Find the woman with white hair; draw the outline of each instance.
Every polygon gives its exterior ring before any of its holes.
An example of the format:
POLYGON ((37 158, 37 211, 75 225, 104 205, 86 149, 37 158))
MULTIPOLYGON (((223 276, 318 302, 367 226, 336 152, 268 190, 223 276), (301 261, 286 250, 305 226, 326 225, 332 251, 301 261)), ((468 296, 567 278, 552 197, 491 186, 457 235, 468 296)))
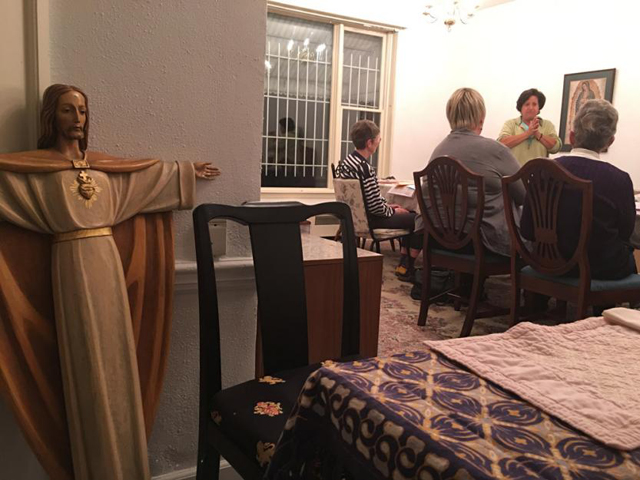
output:
MULTIPOLYGON (((628 174, 607 162, 600 160, 599 154, 604 151, 614 142, 618 119, 618 112, 607 100, 587 100, 576 115, 570 137, 571 143, 574 147, 568 155, 556 159, 558 163, 575 176, 591 181, 593 185, 593 213, 592 228, 588 250, 588 255, 592 279, 621 279, 637 271, 629 241, 635 225, 635 205, 632 181, 628 174)), ((578 241, 581 220, 580 211, 582 199, 578 196, 568 196, 564 195, 560 207, 558 226, 559 250, 568 259, 575 249, 578 241)), ((520 228, 525 238, 533 239, 533 229, 531 216, 526 205, 520 228)))

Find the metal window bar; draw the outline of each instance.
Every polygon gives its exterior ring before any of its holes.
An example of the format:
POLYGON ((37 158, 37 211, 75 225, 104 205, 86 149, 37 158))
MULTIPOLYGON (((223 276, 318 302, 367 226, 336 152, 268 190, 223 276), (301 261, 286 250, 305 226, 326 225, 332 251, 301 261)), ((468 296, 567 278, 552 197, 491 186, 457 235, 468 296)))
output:
POLYGON ((356 104, 360 106, 360 93, 361 75, 361 71, 362 71, 361 67, 362 55, 359 55, 358 66, 358 71, 357 69, 358 74, 357 87, 356 100, 356 104))
MULTIPOLYGON (((270 98, 267 97, 266 102, 265 126, 264 137, 265 135, 263 155, 265 161, 268 154, 268 143, 269 121, 269 116, 270 98)), ((269 93, 270 89, 271 67, 272 69, 271 60, 271 43, 270 40, 267 44, 266 62, 265 67, 267 78, 267 82, 266 91, 269 93)))
MULTIPOLYGON (((322 150, 321 157, 324 165, 325 161, 325 145, 328 141, 327 137, 325 133, 326 120, 327 104, 326 106, 327 100, 327 72, 328 68, 325 63, 324 74, 324 79, 323 102, 322 130, 322 150)), ((326 58, 326 51, 325 56, 326 58)))
POLYGON ((378 106, 377 89, 378 71, 378 63, 379 59, 376 57, 375 61, 375 65, 374 82, 374 91, 373 89, 374 99, 373 106, 377 108, 379 105, 378 106))
POLYGON ((362 66, 362 56, 359 56, 359 65, 353 65, 353 53, 350 57, 350 65, 344 64, 344 75, 348 72, 349 86, 347 92, 347 96, 343 95, 343 106, 372 108, 375 109, 379 108, 378 94, 377 90, 378 86, 378 78, 381 72, 378 66, 379 62, 379 57, 374 57, 375 67, 372 69, 370 65, 371 59, 370 55, 366 57, 367 66, 362 66), (360 88, 362 81, 361 74, 365 74, 365 89, 364 102, 361 101, 360 88), (354 70, 357 70, 357 80, 358 86, 355 92, 357 96, 353 102, 353 85, 354 70), (369 77, 373 75, 373 101, 369 103, 369 77))
POLYGON ((290 51, 288 48, 287 61, 287 71, 286 94, 286 112, 285 116, 286 120, 285 122, 286 126, 285 139, 285 156, 284 160, 285 162, 284 175, 286 178, 288 171, 288 158, 287 158, 289 151, 288 145, 289 143, 289 107, 290 87, 290 51))
POLYGON ((367 70, 366 75, 365 94, 365 100, 364 104, 368 106, 368 93, 369 83, 369 79, 370 71, 369 73, 370 58, 371 57, 367 56, 367 70))
MULTIPOLYGON (((299 57, 296 63, 297 64, 296 85, 296 122, 299 118, 299 85, 300 65, 299 57)), ((297 175, 297 166, 298 168, 297 154, 298 148, 294 148, 294 169, 293 174, 295 178, 297 175)), ((297 128, 295 133, 296 145, 299 141, 297 128)), ((304 174, 304 169, 303 172, 304 174)))
MULTIPOLYGON (((275 161, 274 176, 278 176, 278 162, 279 150, 278 152, 279 144, 278 137, 279 129, 277 125, 276 128, 275 155, 274 157, 275 161)), ((278 57, 279 57, 277 61, 278 65, 277 72, 277 95, 279 98, 280 86, 280 64, 281 60, 280 55, 281 45, 278 41, 278 57)), ((281 116, 279 114, 280 102, 276 101, 276 120, 281 116)))

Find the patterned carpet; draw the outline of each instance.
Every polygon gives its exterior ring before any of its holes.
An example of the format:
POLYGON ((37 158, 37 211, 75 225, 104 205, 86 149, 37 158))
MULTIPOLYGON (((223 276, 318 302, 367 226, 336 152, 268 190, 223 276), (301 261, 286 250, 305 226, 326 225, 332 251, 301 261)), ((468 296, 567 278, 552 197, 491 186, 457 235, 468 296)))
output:
MULTIPOLYGON (((420 302, 411 298, 409 293, 413 284, 402 282, 393 274, 399 259, 399 252, 392 252, 388 243, 382 246, 384 259, 378 355, 383 355, 421 349, 423 340, 431 340, 455 338, 459 336, 463 324, 466 311, 465 306, 457 313, 451 305, 434 305, 430 307, 426 324, 423 328, 417 325, 420 302)), ((486 281, 485 290, 491 304, 508 308, 509 296, 509 276, 505 277, 492 277, 486 281)), ((506 316, 475 320, 471 336, 502 332, 508 329, 509 322, 506 316)))

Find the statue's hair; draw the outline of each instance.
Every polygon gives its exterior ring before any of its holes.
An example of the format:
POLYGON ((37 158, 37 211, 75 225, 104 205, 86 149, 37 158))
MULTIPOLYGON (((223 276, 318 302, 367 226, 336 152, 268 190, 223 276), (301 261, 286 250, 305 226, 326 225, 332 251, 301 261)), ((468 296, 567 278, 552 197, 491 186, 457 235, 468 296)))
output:
POLYGON ((40 135, 37 145, 38 149, 43 149, 50 148, 56 145, 59 133, 57 128, 56 113, 58 102, 61 96, 71 91, 75 91, 83 95, 86 107, 86 119, 83 130, 84 134, 82 139, 79 140, 79 146, 81 151, 86 151, 88 143, 89 125, 89 108, 87 95, 79 88, 71 85, 59 84, 53 84, 46 89, 43 96, 42 106, 40 118, 40 135))

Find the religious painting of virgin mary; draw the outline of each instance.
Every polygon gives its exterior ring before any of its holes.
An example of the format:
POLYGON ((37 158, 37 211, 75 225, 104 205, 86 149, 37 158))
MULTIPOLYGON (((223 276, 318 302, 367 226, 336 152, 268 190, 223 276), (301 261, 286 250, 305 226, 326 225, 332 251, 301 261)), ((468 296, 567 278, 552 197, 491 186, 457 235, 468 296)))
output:
POLYGON ((569 134, 572 128, 574 118, 579 109, 587 100, 594 99, 604 99, 610 102, 612 101, 615 76, 615 69, 609 69, 605 70, 593 71, 565 75, 564 80, 563 95, 559 135, 563 144, 561 151, 570 151, 572 147, 570 143, 569 134))

